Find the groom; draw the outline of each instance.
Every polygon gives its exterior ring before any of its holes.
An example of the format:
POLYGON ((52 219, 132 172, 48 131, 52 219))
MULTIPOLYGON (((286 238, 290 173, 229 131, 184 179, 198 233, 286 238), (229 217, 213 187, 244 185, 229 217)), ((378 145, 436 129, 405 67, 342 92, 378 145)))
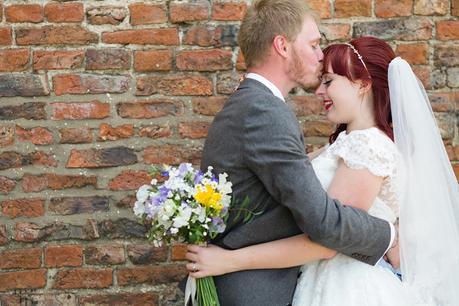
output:
MULTIPOLYGON (((205 169, 212 164, 216 173, 227 172, 233 184, 233 197, 240 202, 248 196, 249 210, 263 212, 247 224, 235 218, 236 212, 230 215, 227 230, 212 243, 230 249, 234 249, 304 233, 313 241, 371 265, 375 265, 391 245, 395 235, 392 226, 387 222, 370 216, 363 211, 346 206, 328 197, 317 178, 305 153, 303 136, 296 117, 283 98, 296 86, 311 87, 318 85, 323 55, 319 45, 320 35, 312 13, 307 7, 304 0, 258 0, 253 3, 241 25, 238 40, 247 65, 248 75, 217 116, 212 124, 204 147, 201 168, 205 169)), ((285 269, 245 271, 214 277, 222 306, 283 306, 291 303, 297 280, 299 267, 285 269)))

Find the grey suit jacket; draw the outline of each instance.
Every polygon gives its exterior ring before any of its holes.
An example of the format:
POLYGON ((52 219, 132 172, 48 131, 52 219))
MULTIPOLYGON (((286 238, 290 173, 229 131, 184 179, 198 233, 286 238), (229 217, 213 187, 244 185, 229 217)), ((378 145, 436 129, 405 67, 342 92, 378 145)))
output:
MULTIPOLYGON (((342 204, 327 195, 317 178, 304 150, 304 139, 296 117, 288 105, 278 98, 263 84, 253 79, 246 79, 229 99, 222 110, 216 116, 210 128, 203 152, 201 168, 205 170, 211 164, 214 168, 216 173, 227 172, 233 185, 233 197, 240 202, 247 196, 249 200, 249 209, 264 212, 246 224, 234 218, 237 212, 231 212, 226 231, 216 239, 213 243, 229 249, 233 249, 283 238, 302 233, 306 234, 314 241, 369 264, 375 264, 383 255, 389 245, 390 237, 390 227, 387 222, 370 216, 365 212, 342 204)), ((285 305, 290 303, 295 289, 299 267, 287 269, 243 271, 215 277, 217 288, 222 306, 250 306, 285 305)))

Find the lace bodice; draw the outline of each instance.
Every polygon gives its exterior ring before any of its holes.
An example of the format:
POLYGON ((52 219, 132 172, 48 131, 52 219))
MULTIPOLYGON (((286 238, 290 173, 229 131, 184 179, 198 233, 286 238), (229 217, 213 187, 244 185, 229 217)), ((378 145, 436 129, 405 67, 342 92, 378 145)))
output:
POLYGON ((394 223, 399 214, 399 208, 397 194, 394 188, 397 171, 398 160, 399 161, 397 148, 390 138, 378 129, 373 127, 365 130, 357 130, 353 131, 348 134, 344 131, 339 134, 335 142, 327 147, 319 156, 311 161, 315 171, 324 188, 328 189, 338 165, 340 157, 350 169, 367 169, 373 174, 384 178, 382 186, 378 195, 369 211, 370 214, 394 223))

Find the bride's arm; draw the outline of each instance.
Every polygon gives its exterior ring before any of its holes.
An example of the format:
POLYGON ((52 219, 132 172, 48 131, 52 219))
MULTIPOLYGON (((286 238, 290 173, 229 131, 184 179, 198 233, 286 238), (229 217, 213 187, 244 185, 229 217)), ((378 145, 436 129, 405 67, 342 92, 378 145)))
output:
POLYGON ((188 246, 188 251, 185 257, 192 263, 186 264, 191 276, 198 278, 208 276, 220 275, 237 271, 259 269, 271 269, 292 267, 301 265, 305 263, 328 258, 335 256, 336 251, 329 249, 311 241, 306 235, 298 235, 283 239, 250 246, 235 250, 228 250, 212 245, 205 247, 201 247, 193 245, 188 246), (193 274, 193 262, 199 271, 193 274))
MULTIPOLYGON (((247 247, 236 250, 227 250, 214 246, 206 247, 190 246, 186 258, 190 261, 195 263, 199 271, 195 273, 189 273, 194 277, 202 277, 212 275, 219 275, 243 270, 281 268, 291 267, 300 265, 317 260, 333 257, 337 251, 328 249, 309 240, 305 234, 247 247)), ((373 175, 368 169, 351 169, 341 160, 327 192, 331 196, 351 206, 368 211, 380 190, 384 178, 373 175)), ((187 264, 188 271, 192 272, 193 264, 187 264)))
POLYGON ((307 154, 307 155, 310 161, 311 160, 312 160, 318 156, 325 150, 327 146, 326 145, 318 149, 313 151, 313 152, 307 154))

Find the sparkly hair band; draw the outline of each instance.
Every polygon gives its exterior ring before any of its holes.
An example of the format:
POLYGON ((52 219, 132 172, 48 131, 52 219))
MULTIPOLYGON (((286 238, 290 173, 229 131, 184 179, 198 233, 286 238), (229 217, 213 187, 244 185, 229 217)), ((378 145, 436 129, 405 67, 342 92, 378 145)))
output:
POLYGON ((345 43, 345 45, 349 46, 357 56, 363 65, 364 67, 367 71, 371 79, 371 76, 364 61, 362 57, 358 51, 353 45, 349 43, 345 43))

